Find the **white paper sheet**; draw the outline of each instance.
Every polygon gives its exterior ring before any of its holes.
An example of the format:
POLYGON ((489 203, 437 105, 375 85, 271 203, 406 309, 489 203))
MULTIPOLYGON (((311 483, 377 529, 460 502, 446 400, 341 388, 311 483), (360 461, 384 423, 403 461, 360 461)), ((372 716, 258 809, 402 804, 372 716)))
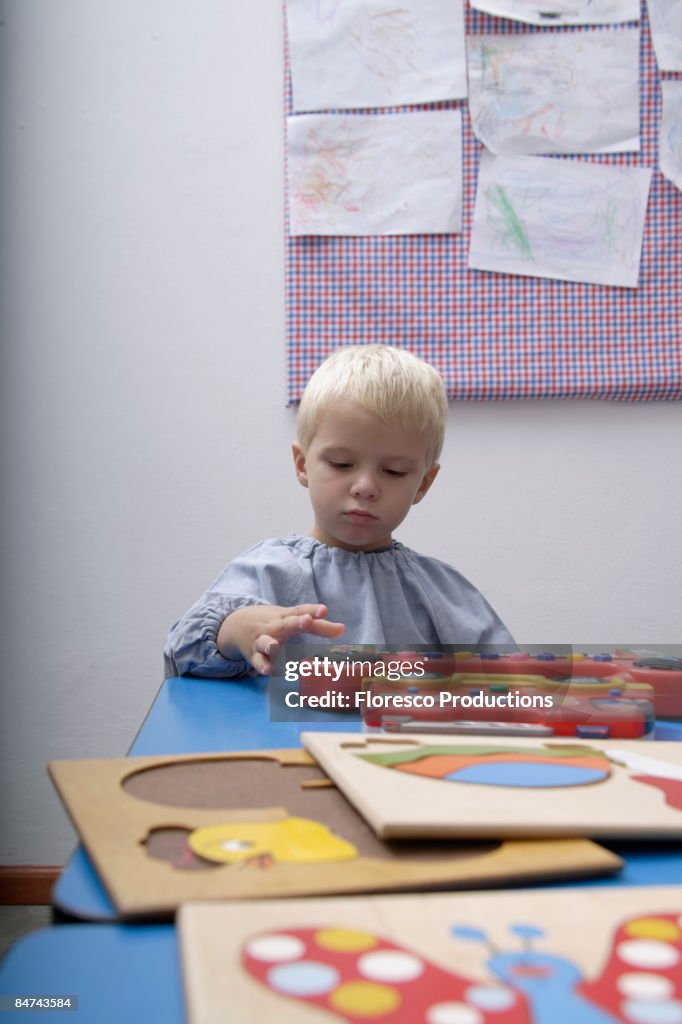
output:
POLYGON ((682 81, 670 80, 661 81, 663 105, 660 129, 659 152, 660 171, 682 192, 682 81))
POLYGON ((664 71, 682 71, 682 0, 647 0, 650 27, 659 70, 664 71))
POLYGON ((472 8, 497 16, 537 25, 554 26, 639 21, 640 17, 640 7, 639 0, 469 0, 472 8))
POLYGON ((469 74, 469 107, 474 132, 489 150, 498 154, 534 154, 639 151, 639 28, 626 28, 606 31, 526 33, 510 35, 471 36, 467 41, 469 74))
POLYGON ((466 97, 466 66, 463 0, 403 0, 397 5, 383 0, 287 0, 287 19, 294 112, 406 105, 466 97))
POLYGON ((495 157, 484 151, 480 168, 468 265, 475 269, 617 286, 637 287, 643 232, 651 173, 649 168, 620 167, 543 157, 495 157))
POLYGON ((447 233, 462 231, 462 188, 461 113, 457 110, 434 111, 390 114, 320 114, 296 115, 288 118, 288 180, 290 231, 291 235, 365 235, 447 233))

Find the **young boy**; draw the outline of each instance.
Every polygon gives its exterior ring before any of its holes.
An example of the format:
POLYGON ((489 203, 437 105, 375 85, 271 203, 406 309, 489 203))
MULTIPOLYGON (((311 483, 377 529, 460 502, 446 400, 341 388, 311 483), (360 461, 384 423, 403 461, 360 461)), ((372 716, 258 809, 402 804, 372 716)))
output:
POLYGON ((343 634, 344 643, 406 648, 419 644, 512 644, 511 635, 481 594, 455 570, 438 560, 417 554, 392 538, 412 506, 422 500, 437 476, 447 414, 447 399, 440 375, 429 365, 406 351, 386 346, 355 346, 339 349, 320 366, 308 382, 299 408, 293 456, 298 480, 309 492, 315 520, 309 534, 262 541, 229 564, 202 598, 171 629, 165 649, 167 675, 232 677, 252 671, 270 674, 270 652, 286 639, 305 633, 329 640, 343 634))

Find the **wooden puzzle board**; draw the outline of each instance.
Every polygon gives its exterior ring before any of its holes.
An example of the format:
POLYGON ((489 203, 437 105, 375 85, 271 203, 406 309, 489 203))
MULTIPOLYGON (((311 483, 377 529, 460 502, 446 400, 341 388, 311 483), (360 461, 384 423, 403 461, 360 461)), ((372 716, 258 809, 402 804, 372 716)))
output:
POLYGON ((178 918, 185 996, 190 1024, 251 1024, 255 1021, 276 1021, 280 1024, 326 1024, 367 1021, 379 1024, 529 1024, 533 1022, 608 1024, 618 1020, 643 1024, 677 1020, 682 986, 682 886, 635 888, 600 888, 493 893, 408 895, 316 900, 258 901, 251 904, 183 905, 178 918), (305 986, 318 988, 315 995, 305 998, 299 992, 305 986))
POLYGON ((382 838, 419 837, 556 837, 561 836, 682 838, 682 744, 676 742, 547 740, 516 738, 489 741, 484 737, 459 737, 412 735, 409 739, 344 733, 304 733, 302 743, 382 838), (362 754, 394 761, 392 767, 366 760, 362 754))
POLYGON ((84 845, 121 917, 170 915, 185 900, 269 897, 451 887, 474 887, 612 872, 622 866, 619 857, 586 840, 464 843, 389 843, 378 839, 372 830, 303 750, 286 750, 193 756, 60 761, 50 763, 49 772, 84 845), (221 863, 194 854, 188 844, 189 834, 208 826, 220 826, 219 843, 227 841, 233 863, 221 863), (335 849, 325 862, 305 860, 309 850, 291 852, 291 823, 309 822, 307 834, 295 827, 295 844, 312 834, 313 856, 340 842, 342 855, 349 842, 358 854, 339 860, 335 849))

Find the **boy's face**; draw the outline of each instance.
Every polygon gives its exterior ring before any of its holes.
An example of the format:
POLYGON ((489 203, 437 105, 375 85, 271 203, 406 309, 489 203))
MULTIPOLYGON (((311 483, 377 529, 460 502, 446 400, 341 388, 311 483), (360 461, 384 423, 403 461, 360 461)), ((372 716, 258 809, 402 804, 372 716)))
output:
POLYGON ((387 424, 355 402, 344 401, 336 403, 323 412, 314 436, 305 453, 297 443, 292 446, 298 479, 309 490, 316 521, 310 535, 329 546, 361 551, 377 550, 390 545, 393 531, 405 518, 411 506, 421 500, 435 478, 440 466, 427 464, 427 440, 423 435, 394 424, 387 424))

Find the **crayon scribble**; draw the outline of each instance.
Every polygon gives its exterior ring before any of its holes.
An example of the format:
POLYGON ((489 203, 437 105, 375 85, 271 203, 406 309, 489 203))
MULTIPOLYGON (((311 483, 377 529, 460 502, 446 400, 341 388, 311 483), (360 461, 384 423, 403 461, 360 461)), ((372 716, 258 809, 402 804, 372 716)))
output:
POLYGON ((370 11, 365 8, 357 10, 354 17, 344 24, 344 30, 349 41, 370 72, 382 78, 397 80, 403 76, 405 69, 421 74, 415 63, 416 35, 413 12, 405 8, 394 7, 383 10, 370 11))
POLYGON ((490 217, 499 232, 502 243, 506 249, 516 249, 521 255, 530 259, 533 258, 531 245, 521 221, 515 211, 513 205, 504 189, 501 185, 493 184, 485 192, 489 205, 498 215, 490 217))
POLYGON ((474 132, 489 150, 498 154, 532 154, 596 152, 613 149, 637 149, 639 136, 639 115, 637 81, 639 34, 637 29, 625 29, 618 33, 542 34, 521 34, 507 37, 473 36, 467 40, 469 75, 469 106, 474 132))

